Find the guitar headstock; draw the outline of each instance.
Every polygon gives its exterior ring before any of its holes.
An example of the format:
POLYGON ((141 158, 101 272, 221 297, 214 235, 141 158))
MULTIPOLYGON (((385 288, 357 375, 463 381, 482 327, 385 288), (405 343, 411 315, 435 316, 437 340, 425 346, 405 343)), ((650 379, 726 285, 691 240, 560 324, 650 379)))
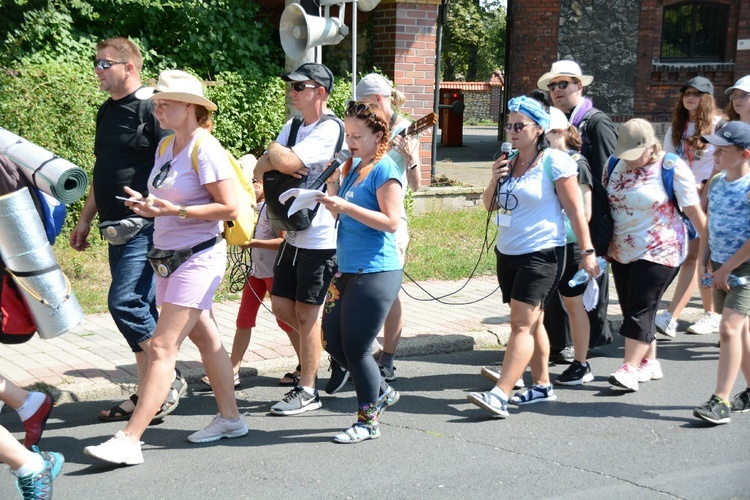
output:
POLYGON ((436 113, 432 112, 413 123, 406 129, 403 135, 409 136, 416 135, 425 130, 435 125, 437 122, 438 117, 436 113))

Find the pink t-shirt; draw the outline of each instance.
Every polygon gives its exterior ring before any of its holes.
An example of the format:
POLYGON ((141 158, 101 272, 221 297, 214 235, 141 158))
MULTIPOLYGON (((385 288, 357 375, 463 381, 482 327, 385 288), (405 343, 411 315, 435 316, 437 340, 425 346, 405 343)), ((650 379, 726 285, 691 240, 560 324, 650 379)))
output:
MULTIPOLYGON (((173 157, 174 140, 169 144, 163 155, 159 156, 160 146, 157 150, 155 164, 148 181, 148 188, 153 195, 179 205, 187 206, 211 203, 214 199, 204 185, 232 177, 232 167, 226 153, 216 138, 209 133, 200 131, 204 135, 198 153, 198 172, 194 169, 192 157, 196 136, 177 156, 173 157), (157 176, 163 179, 155 189, 153 182, 157 176), (162 166, 171 161, 169 168, 163 171, 162 166)), ((159 249, 170 250, 189 248, 218 235, 223 231, 223 222, 189 218, 181 221, 176 215, 156 217, 154 221, 154 246, 159 249)))
MULTIPOLYGON (((614 260, 625 264, 641 259, 670 267, 676 267, 681 264, 687 254, 687 236, 685 226, 668 197, 661 176, 662 161, 657 162, 644 167, 631 169, 624 161, 619 161, 608 180, 606 168, 604 174, 604 183, 607 189, 614 225, 614 230, 608 253, 614 260)), ((697 205, 699 200, 695 187, 695 178, 685 162, 678 160, 674 166, 674 178, 673 184, 675 196, 681 207, 697 205)))

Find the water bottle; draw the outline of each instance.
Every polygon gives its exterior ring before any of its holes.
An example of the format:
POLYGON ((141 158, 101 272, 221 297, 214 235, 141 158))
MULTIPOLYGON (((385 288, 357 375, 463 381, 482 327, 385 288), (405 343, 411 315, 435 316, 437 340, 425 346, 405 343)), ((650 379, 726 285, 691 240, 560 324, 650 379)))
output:
MULTIPOLYGON (((589 281, 589 276, 585 269, 581 269, 576 272, 572 278, 568 283, 568 286, 572 288, 579 285, 583 284, 589 281)), ((606 260, 601 256, 596 258, 602 273, 605 268, 607 264, 606 260)))
MULTIPOLYGON (((750 280, 748 277, 734 275, 730 274, 727 280, 727 282, 730 288, 746 285, 750 280)), ((713 287, 713 277, 708 275, 701 277, 700 282, 701 286, 706 287, 713 287)))

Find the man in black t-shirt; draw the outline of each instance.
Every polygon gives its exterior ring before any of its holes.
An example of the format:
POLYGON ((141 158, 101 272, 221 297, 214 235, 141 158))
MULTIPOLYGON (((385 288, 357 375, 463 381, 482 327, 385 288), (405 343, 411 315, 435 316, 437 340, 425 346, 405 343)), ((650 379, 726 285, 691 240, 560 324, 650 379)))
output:
MULTIPOLYGON (((98 110, 96 123, 95 152, 96 157, 93 173, 93 182, 78 222, 70 236, 71 247, 80 252, 89 247, 88 239, 93 219, 99 213, 99 229, 103 237, 108 240, 109 262, 112 280, 108 296, 108 306, 116 325, 134 352, 139 380, 144 382, 148 365, 149 345, 158 317, 155 299, 155 282, 153 272, 146 257, 153 244, 153 221, 136 215, 117 196, 129 197, 122 187, 127 186, 147 196, 148 190, 147 182, 154 163, 155 153, 160 139, 168 134, 160 128, 153 112, 153 101, 137 99, 134 94, 142 86, 140 76, 143 59, 138 47, 126 38, 111 38, 98 43, 95 61, 95 73, 100 82, 100 89, 111 95, 98 110)), ((138 392, 122 404, 100 413, 100 419, 107 421, 127 420, 133 412, 138 396, 138 392)), ((179 374, 158 416, 165 415, 173 410, 188 386, 179 374)))

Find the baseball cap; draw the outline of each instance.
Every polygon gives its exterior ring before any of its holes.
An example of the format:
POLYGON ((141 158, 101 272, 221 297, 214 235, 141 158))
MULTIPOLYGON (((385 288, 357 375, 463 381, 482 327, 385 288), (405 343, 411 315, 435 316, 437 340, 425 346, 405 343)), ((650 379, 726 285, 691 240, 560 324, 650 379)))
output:
POLYGON ((390 97, 392 93, 392 87, 389 81, 379 74, 371 73, 362 78, 356 86, 355 97, 356 101, 361 101, 364 97, 378 94, 383 96, 390 97))
POLYGON ((330 70, 324 65, 316 63, 305 63, 292 72, 286 72, 282 73, 281 77, 284 81, 291 82, 295 82, 311 80, 321 85, 329 94, 332 92, 334 84, 334 78, 330 70))
POLYGON ((713 86, 711 82, 706 77, 696 76, 685 83, 684 87, 681 87, 680 92, 685 92, 690 86, 702 93, 713 94, 713 86))
POLYGON ((738 80, 733 86, 728 88, 725 92, 726 95, 731 94, 734 89, 737 89, 745 92, 750 93, 750 75, 746 75, 738 80))
POLYGON ((648 147, 658 143, 652 125, 646 120, 635 118, 637 119, 632 119, 625 123, 620 128, 617 143, 614 153, 614 157, 629 161, 633 161, 638 159, 648 147))
POLYGON ((713 145, 720 146, 736 145, 743 149, 750 150, 750 124, 739 121, 730 121, 711 135, 700 136, 702 141, 713 145))
POLYGON ((554 130, 562 130, 564 131, 568 129, 569 123, 567 118, 563 112, 556 108, 550 107, 549 111, 550 115, 550 122, 549 126, 546 131, 547 132, 554 130))

